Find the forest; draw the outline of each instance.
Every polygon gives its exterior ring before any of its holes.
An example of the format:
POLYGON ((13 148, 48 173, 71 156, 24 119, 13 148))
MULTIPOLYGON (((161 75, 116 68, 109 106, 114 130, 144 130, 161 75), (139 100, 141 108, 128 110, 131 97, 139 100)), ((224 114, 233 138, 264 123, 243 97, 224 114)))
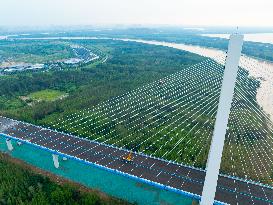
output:
MULTIPOLYGON (((209 147, 208 140, 201 141, 198 147, 192 139, 202 134, 187 134, 194 127, 200 128, 202 132, 212 132, 214 119, 206 112, 197 120, 185 117, 181 120, 188 122, 186 126, 178 132, 173 132, 171 126, 159 135, 155 134, 165 126, 161 124, 163 120, 174 122, 176 118, 160 116, 154 119, 156 125, 143 130, 141 125, 135 124, 130 119, 121 124, 116 125, 115 120, 108 115, 105 121, 112 127, 103 127, 100 116, 88 117, 89 124, 83 128, 70 123, 69 119, 74 113, 82 115, 83 111, 95 108, 99 104, 128 92, 132 92, 138 88, 183 70, 189 75, 196 76, 196 70, 186 70, 191 66, 207 60, 206 58, 187 52, 171 48, 131 42, 114 41, 109 39, 98 39, 96 40, 58 40, 63 46, 67 43, 81 45, 88 49, 95 51, 102 56, 107 57, 107 61, 99 61, 95 63, 83 64, 76 67, 63 66, 62 69, 51 69, 45 72, 23 72, 10 75, 0 76, 0 115, 67 132, 93 140, 99 138, 100 143, 108 139, 107 143, 125 147, 126 149, 138 152, 145 150, 145 154, 153 154, 155 150, 164 147, 154 156, 159 157, 172 148, 181 138, 186 139, 170 154, 164 158, 204 169, 206 162, 209 147), (56 97, 52 100, 45 100, 42 95, 49 92, 66 94, 63 98, 56 97), (95 127, 97 126, 109 133, 108 138, 100 136, 101 131, 95 127), (202 155, 197 155, 202 144, 206 144, 202 155), (165 147, 164 142, 169 139, 166 136, 174 140, 165 147), (126 124, 130 124, 135 128, 130 132, 126 124), (154 135, 157 138, 143 141, 154 135), (38 95, 39 100, 30 98, 38 95), (69 123, 57 124, 63 120, 69 123), (122 137, 127 137, 125 141, 121 141, 122 137), (205 122, 210 122, 202 127, 205 122)), ((239 95, 234 103, 235 111, 232 117, 236 120, 240 120, 241 113, 248 112, 254 121, 260 118, 255 112, 250 112, 245 105, 248 98, 254 106, 258 107, 255 97, 256 90, 259 86, 258 82, 247 77, 248 73, 241 68, 240 72, 243 79, 242 83, 237 85, 237 90, 241 91, 245 89, 254 91, 244 97, 239 95)), ((244 178, 244 173, 240 166, 236 167, 237 171, 231 170, 230 150, 236 151, 236 146, 245 147, 240 138, 246 139, 250 146, 258 139, 254 138, 249 139, 247 131, 244 131, 238 135, 231 136, 236 140, 225 146, 224 156, 227 160, 222 164, 222 173, 228 173, 235 172, 244 178)), ((210 84, 188 88, 188 93, 200 93, 203 98, 208 100, 212 91, 219 94, 219 87, 215 87, 214 79, 220 79, 223 74, 223 66, 219 69, 211 70, 212 74, 210 84)), ((161 111, 176 114, 194 113, 192 108, 198 104, 197 98, 187 102, 185 110, 174 111, 172 107, 166 106, 161 111)), ((252 132, 266 128, 266 123, 255 123, 247 126, 252 132)), ((153 92, 162 89, 169 89, 167 81, 162 87, 158 86, 147 91, 153 99, 153 92)), ((174 99, 169 96, 160 96, 159 105, 162 101, 174 104, 174 99)), ((42 40, 21 40, 39 44, 37 50, 49 48, 43 46, 42 40)), ((266 183, 272 183, 269 176, 265 173, 258 179, 266 183)), ((0 50, 4 50, 11 42, 7 40, 1 42, 0 50)), ((149 116, 143 115, 142 122, 149 123, 149 116)), ((180 89, 187 86, 188 81, 181 81, 180 89)), ((237 126, 230 125, 230 134, 237 126)), ((257 176, 253 173, 250 177, 255 180, 257 176)), ((181 42, 176 36, 173 40, 181 42)), ((240 164, 238 156, 235 163, 240 164)), ((155 106, 155 113, 160 109, 155 106)), ((46 43, 55 44, 53 40, 46 43)), ((248 170, 251 171, 251 167, 248 163, 248 170)), ((223 48, 227 45, 223 41, 223 48)), ((30 51, 25 50, 26 54, 30 51)), ((158 40, 167 40, 163 38, 158 40)), ((32 49, 36 49, 35 45, 32 49)))
MULTIPOLYGON (((205 29, 205 31, 188 30, 181 28, 171 27, 153 28, 149 28, 142 27, 138 28, 132 28, 118 29, 108 30, 94 31, 94 29, 83 29, 75 28, 73 32, 70 30, 61 34, 56 29, 56 31, 46 35, 44 35, 37 31, 32 33, 27 37, 54 37, 67 36, 71 37, 88 36, 93 36, 105 38, 105 37, 112 38, 131 38, 149 40, 163 41, 177 43, 181 43, 191 45, 195 45, 205 47, 213 48, 223 50, 227 50, 228 43, 228 39, 215 38, 211 37, 201 36, 205 32, 209 32, 220 33, 225 32, 234 33, 234 29, 222 29, 215 30, 211 28, 205 29)), ((250 42, 244 42, 242 53, 255 58, 273 61, 273 45, 268 43, 250 42)), ((246 30, 245 33, 251 33, 251 30, 246 30)), ((23 37, 19 35, 13 38, 18 38, 23 37)))
MULTIPOLYGON (((80 41, 69 41, 69 43, 77 43, 95 51, 109 56, 107 61, 103 63, 98 62, 94 64, 82 65, 76 68, 72 67, 64 67, 56 70, 52 69, 45 72, 21 72, 10 75, 0 76, 0 115, 6 116, 28 122, 45 126, 51 126, 52 122, 56 121, 63 116, 97 105, 99 103, 143 85, 178 71, 186 67, 204 60, 204 58, 185 52, 172 49, 167 49, 162 47, 150 46, 134 43, 127 43, 116 41, 102 40, 86 41, 82 40, 80 41), (59 95, 67 94, 66 98, 55 98, 59 95)), ((77 187, 67 185, 61 186, 43 176, 35 174, 23 167, 18 166, 9 161, 1 155, 0 162, 0 204, 94 204, 98 205, 103 204, 127 204, 124 202, 112 199, 104 200, 95 194, 85 193, 80 192, 77 187)), ((29 45, 37 43, 40 46, 34 46, 29 50, 22 49, 27 43, 18 43, 18 50, 23 50, 20 55, 23 53, 35 52, 37 48, 35 59, 42 59, 38 56, 43 55, 39 50, 55 49, 54 47, 48 46, 42 42, 36 41, 29 45)), ((3 53, 10 43, 14 45, 14 42, 0 42, 6 46, 0 47, 3 53)), ((53 46, 55 42, 46 42, 53 46)))
POLYGON ((178 71, 184 68, 202 61, 204 58, 187 52, 155 46, 144 45, 137 43, 129 43, 117 41, 105 40, 88 41, 80 40, 77 44, 83 44, 88 48, 98 49, 110 56, 106 63, 96 65, 90 64, 81 66, 75 69, 71 68, 60 70, 52 70, 48 72, 26 72, 8 76, 2 76, 0 79, 0 113, 3 115, 38 124, 45 118, 51 119, 54 114, 64 114, 93 106, 112 97, 114 97, 138 87, 146 83, 152 82, 163 77, 178 71), (42 101, 28 107, 27 103, 21 100, 20 96, 26 96, 34 92, 43 90, 50 89, 61 91, 70 94, 66 99, 49 102, 42 101))

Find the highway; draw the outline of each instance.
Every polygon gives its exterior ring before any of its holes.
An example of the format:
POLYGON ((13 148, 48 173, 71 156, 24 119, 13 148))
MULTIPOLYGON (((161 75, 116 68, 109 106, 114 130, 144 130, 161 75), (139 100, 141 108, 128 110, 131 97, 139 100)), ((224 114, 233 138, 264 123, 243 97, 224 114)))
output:
MULTIPOLYGON (((205 175, 205 171, 177 164, 154 158, 141 154, 133 153, 133 161, 127 164, 122 158, 128 155, 128 151, 80 138, 59 132, 29 124, 2 117, 0 117, 0 133, 3 133, 2 137, 10 136, 32 144, 41 146, 48 149, 53 150, 66 155, 75 157, 110 169, 119 171, 141 179, 146 179, 156 183, 195 194, 201 195, 205 175)), ((273 189, 270 187, 262 186, 257 184, 226 176, 221 175, 218 181, 218 185, 216 195, 216 200, 229 204, 250 205, 273 205, 273 189)))

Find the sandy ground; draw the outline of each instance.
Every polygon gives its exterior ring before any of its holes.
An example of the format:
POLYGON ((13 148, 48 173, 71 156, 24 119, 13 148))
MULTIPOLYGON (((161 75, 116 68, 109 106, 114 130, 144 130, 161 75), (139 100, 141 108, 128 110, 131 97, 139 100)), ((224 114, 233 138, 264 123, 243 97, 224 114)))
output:
POLYGON ((268 114, 272 122, 273 122, 273 63, 271 63, 243 56, 241 60, 241 66, 247 70, 249 71, 249 75, 254 78, 258 80, 261 83, 259 89, 258 87, 256 98, 258 103, 264 111, 267 115, 268 114))

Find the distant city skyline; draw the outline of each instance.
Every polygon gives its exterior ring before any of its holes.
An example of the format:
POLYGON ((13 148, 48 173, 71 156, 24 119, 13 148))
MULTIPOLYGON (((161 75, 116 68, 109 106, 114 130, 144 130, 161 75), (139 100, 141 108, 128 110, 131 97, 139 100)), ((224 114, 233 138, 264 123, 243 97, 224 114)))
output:
POLYGON ((114 25, 118 24, 129 25, 135 24, 144 25, 155 25, 214 26, 250 26, 273 27, 273 0, 267 0, 190 0, 186 1, 182 0, 93 0, 26 0, 22 1, 18 0, 2 0, 0 4, 0 26, 40 26, 63 25, 114 25))

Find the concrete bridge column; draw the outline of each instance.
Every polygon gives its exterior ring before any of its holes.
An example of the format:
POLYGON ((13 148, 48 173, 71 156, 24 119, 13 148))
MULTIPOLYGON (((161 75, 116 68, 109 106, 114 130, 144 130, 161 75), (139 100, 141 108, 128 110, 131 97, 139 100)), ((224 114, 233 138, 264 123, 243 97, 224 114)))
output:
POLYGON ((224 144, 230 110, 233 97, 234 90, 238 69, 241 53, 243 42, 243 35, 236 34, 230 36, 228 51, 225 68, 218 109, 216 119, 215 125, 208 158, 206 176, 203 189, 201 202, 200 205, 213 205, 214 201, 219 172, 224 144))
POLYGON ((55 154, 52 154, 53 160, 53 161, 55 168, 59 168, 59 156, 55 154))
POLYGON ((11 139, 6 139, 6 143, 9 151, 12 151, 14 149, 12 144, 11 139))

